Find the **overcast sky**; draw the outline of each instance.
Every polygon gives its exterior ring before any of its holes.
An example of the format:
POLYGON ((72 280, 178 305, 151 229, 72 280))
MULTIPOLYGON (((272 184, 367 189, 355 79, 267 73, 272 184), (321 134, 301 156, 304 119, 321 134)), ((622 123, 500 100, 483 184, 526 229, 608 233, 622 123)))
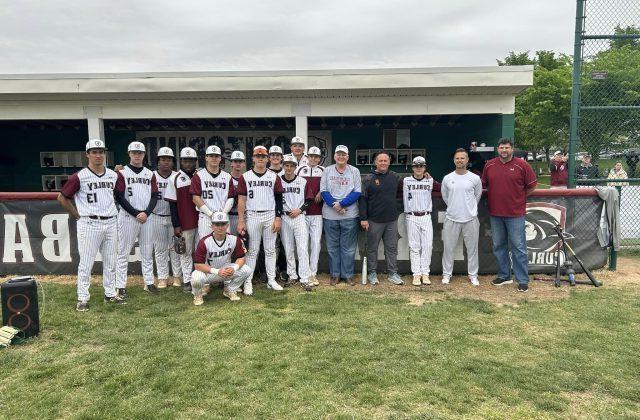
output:
POLYGON ((102 72, 254 70, 459 66, 496 65, 495 59, 507 55, 509 50, 517 51, 547 49, 567 53, 572 53, 575 0, 253 0, 212 0, 206 1, 122 0, 0 0, 0 73, 102 72))

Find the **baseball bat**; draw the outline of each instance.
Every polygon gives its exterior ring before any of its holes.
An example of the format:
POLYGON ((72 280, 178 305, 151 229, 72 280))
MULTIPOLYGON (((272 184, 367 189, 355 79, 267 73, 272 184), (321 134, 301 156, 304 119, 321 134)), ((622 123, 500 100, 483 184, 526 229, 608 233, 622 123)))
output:
POLYGON ((364 256, 362 262, 361 285, 366 285, 367 283, 367 243, 366 236, 365 234, 364 251, 364 256))

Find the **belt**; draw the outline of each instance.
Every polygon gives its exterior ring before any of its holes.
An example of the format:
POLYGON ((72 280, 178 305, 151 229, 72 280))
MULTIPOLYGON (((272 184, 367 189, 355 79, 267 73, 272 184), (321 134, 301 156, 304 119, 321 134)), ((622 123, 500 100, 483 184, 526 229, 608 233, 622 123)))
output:
POLYGON ((406 214, 412 215, 415 216, 420 216, 429 215, 431 214, 430 210, 429 212, 407 212, 406 214))
POLYGON ((267 212, 276 211, 274 210, 246 210, 249 212, 259 213, 263 213, 267 212))
POLYGON ((102 216, 92 215, 87 217, 91 218, 89 219, 100 220, 107 220, 112 218, 116 216, 102 216))
POLYGON ((230 212, 227 214, 232 215, 238 215, 238 212, 230 212))
POLYGON ((168 214, 170 215, 164 215, 155 213, 151 213, 157 216, 164 217, 169 217, 172 215, 168 214))
MULTIPOLYGON (((286 215, 290 215, 291 213, 291 211, 284 211, 285 216, 286 215)), ((305 214, 305 213, 304 211, 299 214, 301 215, 305 214)))

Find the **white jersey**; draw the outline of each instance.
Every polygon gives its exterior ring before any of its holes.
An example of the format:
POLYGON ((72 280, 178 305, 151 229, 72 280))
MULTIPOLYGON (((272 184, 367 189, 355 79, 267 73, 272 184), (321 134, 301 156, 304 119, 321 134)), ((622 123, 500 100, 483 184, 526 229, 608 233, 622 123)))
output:
MULTIPOLYGON (((309 164, 308 161, 308 156, 304 154, 303 154, 299 160, 296 158, 297 163, 297 167, 299 168, 303 166, 307 166, 309 164)), ((289 156, 293 156, 295 157, 291 152, 290 154, 284 155, 284 157, 289 156)))
POLYGON ((151 170, 145 167, 138 173, 134 172, 128 165, 118 172, 119 184, 116 189, 120 191, 124 191, 126 199, 134 209, 142 211, 146 209, 150 201, 152 193, 157 192, 157 187, 155 175, 151 170))
POLYGON ((158 200, 156 206, 153 211, 154 214, 165 216, 170 216, 170 212, 169 203, 164 200, 168 186, 172 185, 178 172, 172 171, 165 179, 158 171, 154 171, 157 183, 159 195, 158 200))
POLYGON ((412 176, 403 178, 403 194, 404 210, 406 213, 419 212, 432 212, 432 194, 434 179, 425 177, 419 180, 412 176))
POLYGON ((110 169, 105 168, 105 172, 101 175, 96 174, 88 168, 84 168, 71 176, 67 181, 61 191, 62 195, 70 199, 73 198, 77 209, 80 216, 94 216, 111 217, 117 214, 114 197, 114 191, 117 180, 117 173, 110 169))
POLYGON ((308 165, 298 166, 295 174, 306 178, 317 177, 321 177, 323 173, 325 168, 323 166, 319 165, 312 167, 308 165))
POLYGON ((230 174, 222 170, 217 174, 212 174, 205 168, 195 173, 191 180, 190 194, 200 196, 208 208, 213 212, 222 211, 228 198, 235 197, 235 189, 231 180, 232 178, 230 174))
POLYGON ((281 170, 277 170, 270 168, 268 168, 268 170, 275 173, 276 175, 281 176, 284 174, 284 168, 279 169, 281 170))
POLYGON ((283 175, 281 178, 283 190, 283 210, 286 212, 290 211, 296 208, 301 208, 308 197, 307 191, 307 180, 300 176, 295 176, 293 180, 287 181, 283 175))
POLYGON ((199 241, 194 254, 194 263, 206 264, 213 268, 220 269, 226 264, 233 264, 238 258, 242 258, 246 255, 246 250, 241 239, 234 235, 228 233, 222 242, 218 242, 212 235, 207 235, 199 241))
POLYGON ((262 174, 258 174, 252 170, 243 174, 238 183, 238 195, 246 195, 246 210, 253 211, 262 211, 275 210, 275 192, 282 193, 283 191, 280 177, 274 172, 269 170, 262 174))

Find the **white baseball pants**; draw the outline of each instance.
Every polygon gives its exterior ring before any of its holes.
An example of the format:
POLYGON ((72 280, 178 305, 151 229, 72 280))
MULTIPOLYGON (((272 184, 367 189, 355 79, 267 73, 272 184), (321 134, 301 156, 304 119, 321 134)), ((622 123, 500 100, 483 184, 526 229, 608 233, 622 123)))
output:
POLYGON ((249 237, 249 248, 247 254, 247 260, 246 264, 251 268, 251 274, 247 281, 252 280, 260 247, 262 241, 264 242, 265 264, 267 275, 269 281, 275 281, 276 261, 276 238, 277 234, 273 232, 273 224, 275 217, 275 211, 255 212, 257 211, 246 211, 246 227, 249 237))
POLYGON ((192 279, 193 265, 193 254, 195 250, 197 243, 197 229, 193 229, 189 230, 182 230, 182 236, 185 240, 185 253, 179 255, 180 262, 183 279, 183 284, 190 283, 192 279))
POLYGON ((171 269, 174 277, 182 277, 182 271, 180 265, 180 261, 178 256, 172 248, 172 239, 174 235, 173 227, 170 216, 160 216, 152 213, 149 218, 153 226, 154 239, 153 243, 154 247, 154 253, 158 277, 158 279, 167 280, 169 276, 169 261, 171 264, 171 269))
MULTIPOLYGON (((252 269, 245 264, 229 278, 202 272, 197 270, 192 273, 191 286, 192 284, 192 292, 194 296, 202 293, 202 289, 204 285, 223 283, 225 287, 230 291, 236 291, 251 275, 252 269)), ((225 264, 222 268, 232 264, 225 264)))
POLYGON ((102 254, 103 276, 103 285, 105 297, 113 297, 116 295, 115 284, 115 275, 117 244, 117 220, 115 216, 109 219, 100 220, 92 219, 88 217, 81 217, 77 222, 77 238, 80 261, 79 261, 77 281, 77 295, 79 301, 87 301, 91 298, 89 291, 91 279, 91 271, 98 252, 102 254))
POLYGON ((282 215, 281 237, 284 247, 287 265, 287 273, 290 279, 297 279, 298 275, 296 272, 296 251, 298 259, 300 279, 300 283, 307 283, 310 275, 308 247, 308 232, 304 214, 301 214, 294 219, 287 215, 282 215))
POLYGON ((132 249, 136 239, 138 239, 140 250, 142 273, 145 285, 154 284, 153 267, 153 226, 148 220, 143 224, 124 210, 120 210, 118 217, 118 254, 116 266, 116 288, 125 288, 127 284, 127 276, 129 259, 129 255, 132 249))
POLYGON ((429 213, 422 216, 415 216, 407 213, 406 218, 407 234, 410 251, 410 262, 412 274, 415 275, 429 274, 430 268, 433 244, 433 230, 431 216, 429 213))
POLYGON ((323 228, 323 222, 322 215, 306 215, 305 219, 309 236, 309 264, 310 276, 312 277, 317 275, 319 257, 321 249, 321 239, 323 228))
POLYGON ((198 225, 198 241, 204 237, 212 233, 211 220, 212 219, 202 213, 199 214, 198 225))
POLYGON ((467 267, 469 276, 477 276, 479 267, 478 245, 480 224, 477 217, 472 220, 464 223, 456 222, 445 218, 442 231, 443 249, 442 263, 443 271, 443 275, 451 276, 453 271, 454 257, 454 251, 461 233, 462 235, 467 254, 467 267))

